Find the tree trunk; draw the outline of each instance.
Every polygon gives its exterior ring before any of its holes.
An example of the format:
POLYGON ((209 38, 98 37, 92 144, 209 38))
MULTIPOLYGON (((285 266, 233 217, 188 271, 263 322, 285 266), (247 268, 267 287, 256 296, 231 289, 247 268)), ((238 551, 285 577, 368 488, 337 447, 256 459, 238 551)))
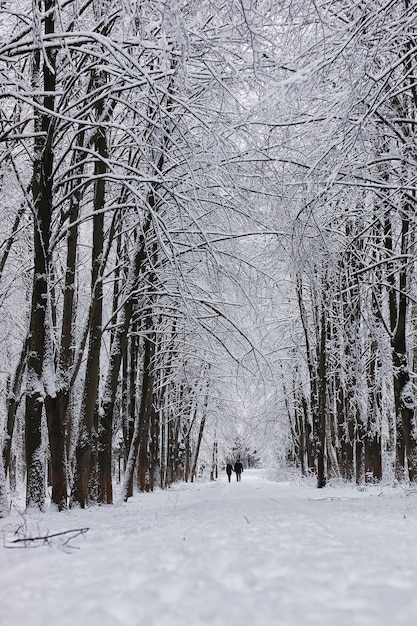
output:
POLYGON ((325 462, 326 438, 326 372, 326 337, 327 333, 326 326, 326 317, 324 307, 322 303, 322 310, 320 318, 320 338, 318 360, 318 390, 317 435, 317 484, 318 488, 322 488, 326 485, 325 462))
POLYGON ((51 502, 55 504, 61 510, 67 507, 67 500, 68 496, 67 485, 66 450, 66 439, 65 422, 68 403, 68 389, 62 391, 58 391, 55 397, 46 396, 45 401, 51 462, 50 466, 51 470, 51 481, 52 489, 51 502))
POLYGON ((113 499, 111 471, 112 467, 112 433, 114 406, 119 385, 119 377, 122 361, 126 353, 128 332, 132 319, 134 302, 136 298, 136 291, 141 270, 146 257, 146 237, 152 222, 150 212, 142 229, 142 233, 137 242, 133 263, 130 265, 127 279, 124 304, 121 315, 113 334, 107 375, 101 405, 99 425, 98 480, 99 485, 98 496, 98 501, 102 503, 111 503, 113 499))
POLYGON ((198 436, 194 456, 191 473, 191 482, 193 482, 196 476, 197 470, 197 466, 199 455, 201 444, 203 437, 206 419, 206 412, 203 408, 203 414, 201 418, 198 436))
MULTIPOLYGON (((131 492, 136 462, 138 458, 138 479, 139 487, 143 492, 146 487, 147 453, 147 446, 149 429, 149 425, 151 418, 153 394, 154 376, 152 369, 153 365, 152 361, 155 347, 153 333, 150 337, 145 336, 144 345, 144 357, 142 387, 141 399, 139 412, 135 420, 135 426, 128 457, 121 493, 122 499, 126 502, 131 492)), ((147 324, 152 324, 150 319, 147 324)))
POLYGON ((382 409, 382 394, 381 389, 377 381, 377 372, 380 366, 378 355, 378 348, 376 342, 372 342, 370 348, 371 352, 367 372, 367 383, 369 399, 368 406, 369 415, 365 443, 364 457, 365 469, 365 477, 367 481, 378 480, 382 479, 381 419, 382 409))
POLYGON ((82 179, 85 169, 86 156, 80 157, 79 151, 83 154, 85 138, 85 132, 81 127, 77 135, 77 143, 72 162, 74 176, 73 187, 71 191, 69 214, 69 222, 66 246, 67 245, 61 328, 61 338, 58 361, 57 384, 58 395, 57 402, 58 411, 64 411, 61 417, 62 429, 65 433, 65 449, 67 469, 67 481, 68 479, 68 463, 71 453, 71 437, 73 428, 78 426, 78 423, 74 424, 70 409, 70 401, 72 388, 76 375, 74 371, 76 339, 75 335, 76 321, 76 291, 77 261, 80 206, 83 192, 82 179))
POLYGON ((19 360, 14 375, 10 390, 7 397, 7 411, 6 434, 3 446, 2 454, 3 460, 4 473, 6 477, 9 471, 11 455, 11 449, 15 423, 16 419, 16 412, 19 405, 19 399, 22 383, 23 375, 26 364, 28 345, 28 339, 27 337, 22 347, 22 348, 19 360))
MULTIPOLYGON (((34 267, 28 348, 25 431, 25 442, 27 479, 26 502, 28 507, 42 508, 44 503, 45 489, 45 479, 42 449, 42 418, 45 394, 43 377, 46 360, 51 359, 49 340, 50 333, 48 315, 49 283, 48 285, 50 231, 52 214, 53 156, 53 118, 55 86, 55 50, 48 48, 43 49, 37 48, 33 55, 33 87, 36 92, 49 95, 36 96, 35 100, 39 106, 34 112, 34 127, 37 134, 34 141, 32 188, 34 231, 33 249, 34 253, 34 267), (43 75, 43 84, 39 83, 43 75)), ((45 35, 54 32, 54 10, 55 0, 45 0, 44 5, 46 16, 44 20, 45 35)), ((42 12, 42 2, 39 0, 34 8, 39 16, 42 12)), ((42 40, 42 34, 38 32, 39 40, 42 40)))
POLYGON ((309 466, 310 470, 316 472, 318 437, 318 412, 319 398, 317 370, 318 366, 311 344, 307 315, 304 299, 302 278, 300 274, 296 275, 296 291, 300 317, 304 335, 307 365, 309 374, 310 394, 310 402, 311 422, 306 415, 306 431, 310 461, 309 466))
MULTIPOLYGON (((144 365, 142 389, 142 393, 139 416, 140 430, 140 436, 138 462, 138 486, 141 491, 146 491, 146 482, 150 423, 153 409, 152 407, 154 383, 153 365, 153 359, 155 351, 155 336, 153 332, 149 336, 145 336, 144 347, 144 365)), ((148 319, 148 326, 152 324, 149 314, 148 319)))
POLYGON ((150 446, 149 455, 150 459, 149 472, 149 483, 148 487, 149 491, 154 491, 155 478, 157 470, 158 465, 159 451, 159 426, 157 410, 152 406, 151 422, 150 427, 150 446))
MULTIPOLYGON (((125 473, 127 470, 128 459, 135 431, 136 415, 138 410, 136 396, 136 381, 138 374, 138 365, 139 345, 136 323, 132 330, 129 342, 127 378, 127 393, 125 411, 124 438, 125 460, 125 473)), ((129 482, 127 488, 126 498, 133 496, 133 473, 131 473, 129 482)))
MULTIPOLYGON (((84 509, 89 499, 97 499, 97 483, 93 466, 93 454, 96 450, 95 440, 97 436, 98 418, 98 402, 100 371, 100 355, 102 339, 102 333, 103 303, 102 271, 104 244, 104 214, 106 185, 104 176, 107 170, 107 160, 108 156, 106 130, 100 123, 108 115, 104 111, 104 100, 98 100, 95 105, 96 118, 99 125, 94 136, 93 142, 97 157, 94 166, 94 200, 93 235, 91 281, 91 297, 94 302, 89 337, 89 343, 84 386, 80 417, 79 435, 76 451, 76 468, 72 499, 80 504, 84 509)), ((93 77, 93 83, 100 86, 102 79, 101 73, 96 73, 93 77)))
MULTIPOLYGON (((406 341, 406 329, 408 305, 407 284, 407 265, 405 260, 409 251, 409 221, 408 216, 411 212, 411 207, 407 206, 404 212, 401 224, 401 246, 402 260, 399 273, 398 284, 398 297, 395 287, 393 274, 389 275, 390 322, 392 333, 392 358, 394 377, 394 397, 396 420, 396 479, 401 480, 405 478, 405 467, 407 462, 409 480, 414 482, 417 478, 417 430, 415 420, 415 399, 410 377, 406 341)), ((391 224, 387 216, 385 227, 385 235, 386 249, 392 253, 392 239, 391 224)))
POLYGON ((0 518, 8 516, 9 512, 9 506, 8 502, 6 484, 5 475, 2 462, 0 465, 0 518))

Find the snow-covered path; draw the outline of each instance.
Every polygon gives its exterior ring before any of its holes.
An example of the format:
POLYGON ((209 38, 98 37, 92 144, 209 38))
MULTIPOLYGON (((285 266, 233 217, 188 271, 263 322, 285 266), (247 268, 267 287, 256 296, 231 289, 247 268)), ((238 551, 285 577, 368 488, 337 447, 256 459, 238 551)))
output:
MULTIPOLYGON (((35 535, 89 526, 89 531, 71 542, 79 549, 64 551, 58 537, 50 547, 19 549, 0 548, 0 626, 199 626, 205 624, 216 626, 353 626, 414 626, 417 622, 417 493, 396 489, 372 487, 362 492, 353 487, 318 489, 263 480, 261 471, 245 471, 242 482, 229 484, 222 478, 214 483, 179 485, 168 491, 137 495, 128 504, 61 513, 32 514, 26 518, 26 532, 35 535)), ((10 532, 21 522, 15 514, 10 520, 0 520, 0 527, 6 540, 14 539, 10 532)))

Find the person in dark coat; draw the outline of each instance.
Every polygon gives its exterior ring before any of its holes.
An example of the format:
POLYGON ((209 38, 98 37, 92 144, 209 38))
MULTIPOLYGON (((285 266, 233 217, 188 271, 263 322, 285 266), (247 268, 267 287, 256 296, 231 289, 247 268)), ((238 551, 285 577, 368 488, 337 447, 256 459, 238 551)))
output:
POLYGON ((237 459, 234 466, 234 470, 236 473, 237 481, 240 481, 241 479, 241 474, 243 471, 243 466, 240 460, 241 459, 237 459))
POLYGON ((231 480, 231 476, 233 469, 232 465, 229 460, 226 465, 226 471, 228 478, 228 479, 229 484, 231 480))

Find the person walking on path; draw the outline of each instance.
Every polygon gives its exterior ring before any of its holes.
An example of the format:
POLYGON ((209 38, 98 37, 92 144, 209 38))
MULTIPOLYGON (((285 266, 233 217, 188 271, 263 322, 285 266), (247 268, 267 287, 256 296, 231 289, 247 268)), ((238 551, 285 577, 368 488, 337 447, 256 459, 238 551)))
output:
POLYGON ((229 460, 226 465, 226 472, 228 477, 228 481, 230 484, 231 480, 231 476, 233 469, 232 465, 229 460))
POLYGON ((241 474, 243 471, 243 466, 239 458, 235 463, 234 470, 236 473, 237 481, 239 482, 241 479, 241 474))

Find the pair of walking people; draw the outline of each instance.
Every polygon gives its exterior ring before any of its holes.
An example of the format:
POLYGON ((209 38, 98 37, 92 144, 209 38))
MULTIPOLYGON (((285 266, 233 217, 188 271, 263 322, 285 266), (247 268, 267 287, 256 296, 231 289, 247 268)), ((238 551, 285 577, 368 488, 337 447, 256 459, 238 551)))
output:
POLYGON ((233 467, 229 460, 226 465, 226 471, 228 478, 229 484, 231 481, 231 477, 232 471, 235 471, 238 483, 241 479, 241 475, 243 471, 243 466, 240 460, 241 459, 237 459, 233 467))

